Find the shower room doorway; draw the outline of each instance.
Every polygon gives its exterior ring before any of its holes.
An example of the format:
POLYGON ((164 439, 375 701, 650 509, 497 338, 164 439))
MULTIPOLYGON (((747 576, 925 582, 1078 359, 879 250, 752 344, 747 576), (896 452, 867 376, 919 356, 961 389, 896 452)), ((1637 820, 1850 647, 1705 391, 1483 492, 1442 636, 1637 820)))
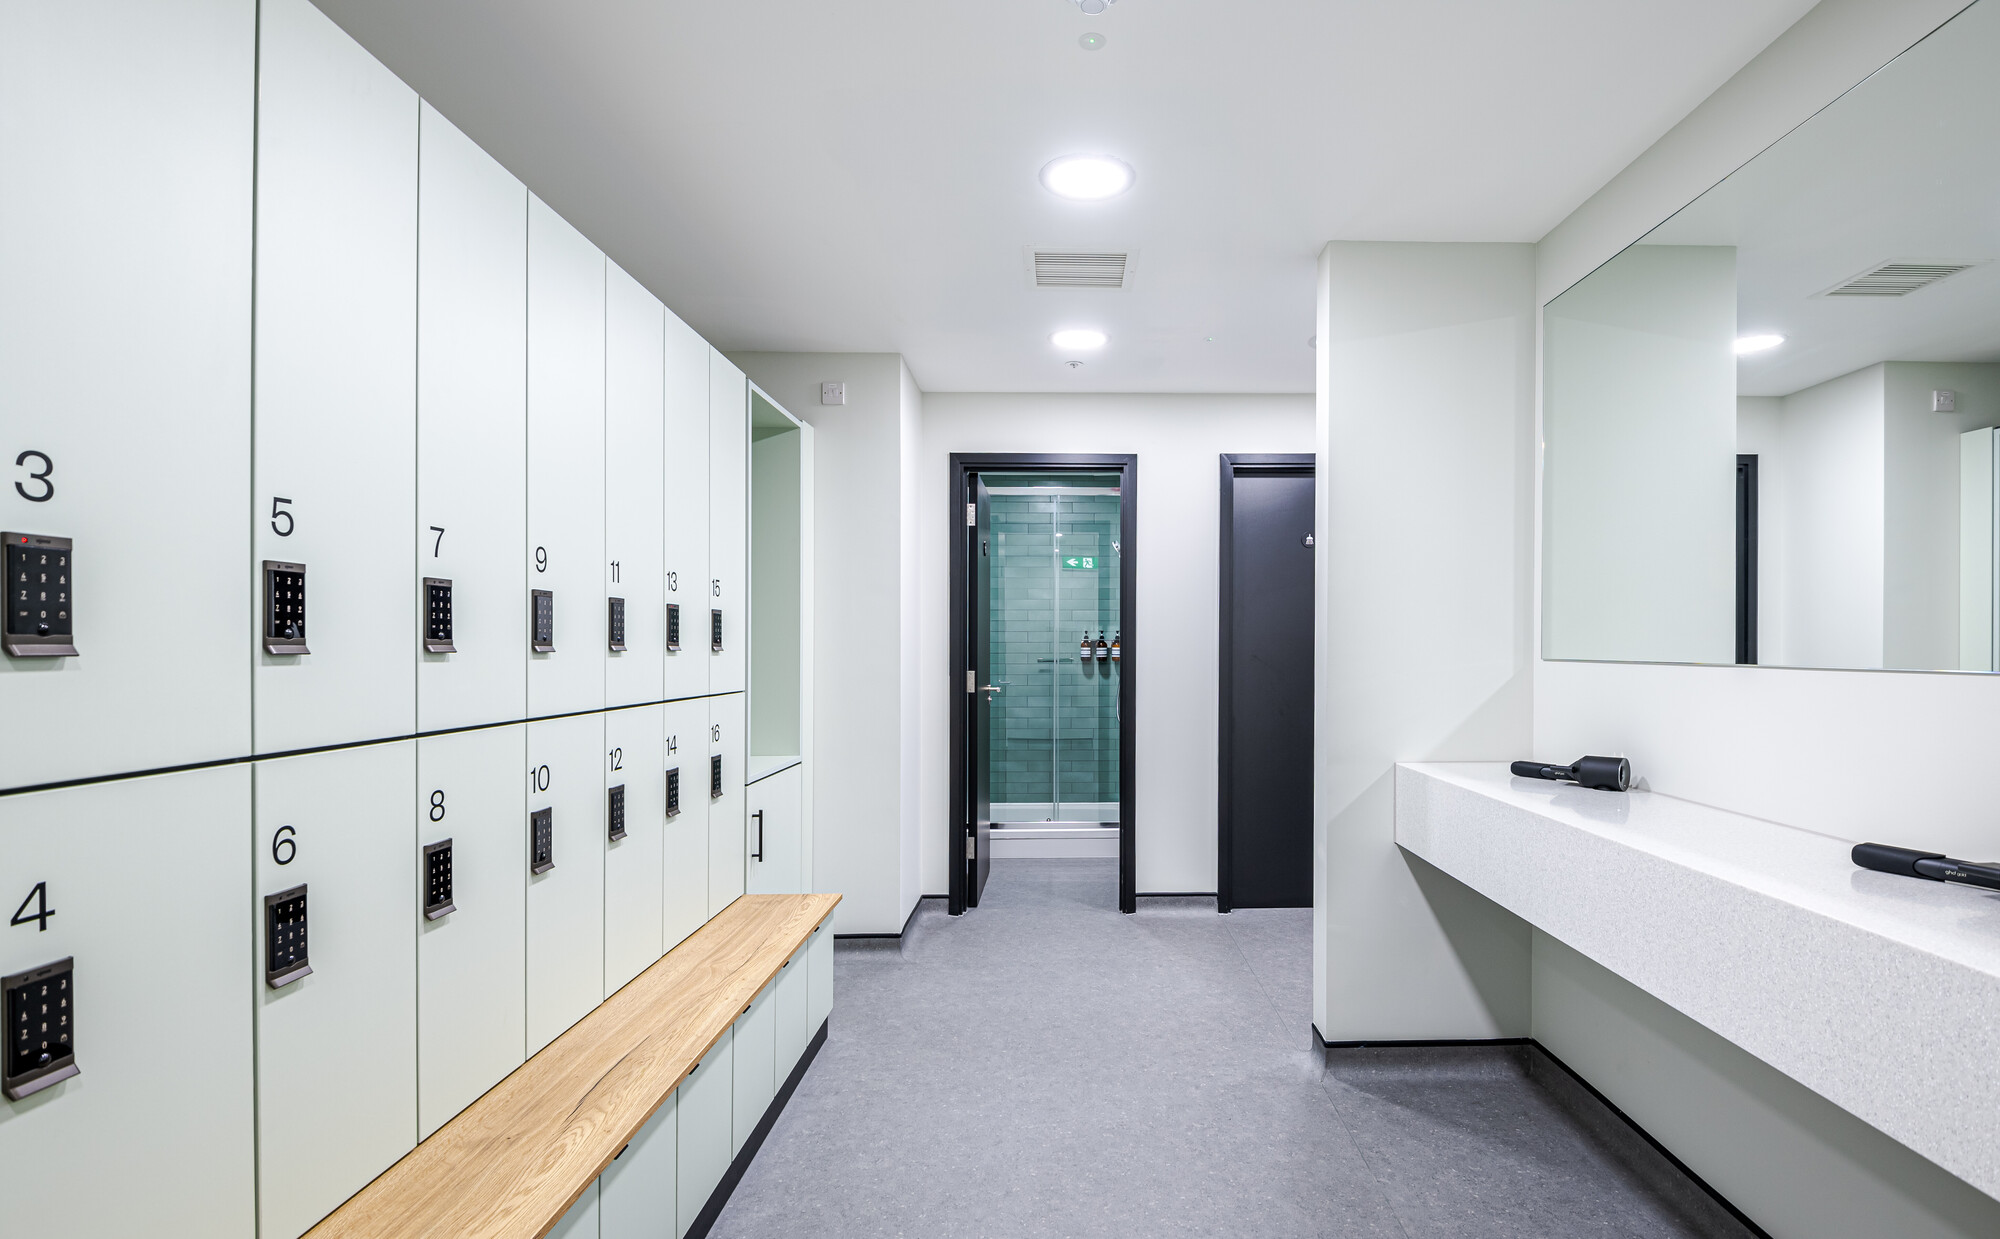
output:
POLYGON ((1130 457, 954 457, 954 661, 965 679, 954 694, 954 802, 963 808, 952 828, 950 912, 977 907, 994 859, 1012 856, 1117 856, 1119 907, 1130 912, 1133 904, 1131 606, 1134 459, 1130 457))

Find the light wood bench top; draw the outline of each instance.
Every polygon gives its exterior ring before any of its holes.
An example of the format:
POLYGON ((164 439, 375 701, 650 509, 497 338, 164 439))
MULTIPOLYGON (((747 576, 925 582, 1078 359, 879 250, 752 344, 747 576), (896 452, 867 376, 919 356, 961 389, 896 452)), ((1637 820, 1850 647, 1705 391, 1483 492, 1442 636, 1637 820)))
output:
POLYGON ((605 1169, 841 899, 837 894, 744 895, 528 1061, 308 1232, 308 1239, 540 1239, 605 1169))

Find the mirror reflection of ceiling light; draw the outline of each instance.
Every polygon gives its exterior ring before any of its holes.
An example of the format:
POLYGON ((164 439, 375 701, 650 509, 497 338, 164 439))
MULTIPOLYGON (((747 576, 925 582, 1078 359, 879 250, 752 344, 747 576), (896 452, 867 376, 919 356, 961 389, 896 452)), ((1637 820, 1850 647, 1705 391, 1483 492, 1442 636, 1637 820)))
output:
POLYGON ((1051 161, 1041 170, 1040 179, 1045 188, 1060 197, 1076 201, 1094 201, 1112 197, 1128 190, 1136 176, 1130 165, 1111 157, 1095 155, 1067 155, 1051 161))
POLYGON ((1734 341, 1734 353, 1739 356, 1767 351, 1784 343, 1786 338, 1780 334, 1766 334, 1743 335, 1734 341))
POLYGON ((1099 331, 1088 329, 1065 329, 1053 333, 1050 340, 1056 347, 1066 350, 1095 350, 1103 347, 1107 341, 1105 334, 1099 331))

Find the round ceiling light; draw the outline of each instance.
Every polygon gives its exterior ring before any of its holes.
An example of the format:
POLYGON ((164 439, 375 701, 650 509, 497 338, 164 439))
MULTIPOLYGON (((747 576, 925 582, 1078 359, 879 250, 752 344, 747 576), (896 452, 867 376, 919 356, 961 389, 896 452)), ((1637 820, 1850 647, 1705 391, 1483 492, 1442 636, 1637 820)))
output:
POLYGON ((1063 329, 1052 334, 1051 341, 1056 347, 1066 350, 1095 350, 1103 347, 1107 341, 1105 334, 1095 329, 1063 329))
POLYGON ((1786 337, 1779 334, 1755 334, 1738 337, 1734 342, 1734 353, 1739 356, 1767 351, 1784 343, 1786 337))
POLYGON ((1091 51, 1099 50, 1105 45, 1106 39, 1101 33, 1089 32, 1079 37, 1078 43, 1084 50, 1091 51))
POLYGON ((1040 179, 1045 188, 1058 196, 1075 201, 1093 201, 1113 197, 1129 189, 1135 178, 1134 170, 1124 162, 1107 156, 1089 155, 1067 155, 1051 161, 1041 170, 1040 179))

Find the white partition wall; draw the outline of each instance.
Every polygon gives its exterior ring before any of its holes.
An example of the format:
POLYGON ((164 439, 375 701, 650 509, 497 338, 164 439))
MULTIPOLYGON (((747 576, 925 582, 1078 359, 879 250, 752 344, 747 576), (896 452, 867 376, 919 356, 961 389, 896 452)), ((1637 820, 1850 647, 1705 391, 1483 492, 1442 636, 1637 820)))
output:
POLYGON ((250 601, 257 629, 254 720, 257 752, 276 752, 409 734, 414 725, 415 608, 408 529, 414 518, 418 102, 414 93, 306 0, 264 0, 260 10, 253 503, 250 601), (266 571, 269 564, 303 565, 303 641, 290 639, 298 618, 290 568, 266 571))
POLYGON ((0 433, 8 484, 0 486, 0 530, 71 539, 75 572, 74 657, 0 657, 0 786, 17 787, 240 756, 249 750, 248 620, 251 242, 256 10, 251 0, 102 0, 89 4, 0 6, 0 157, 9 189, 0 195, 0 433))
POLYGON ((610 995, 656 961, 663 952, 663 866, 665 851, 665 773, 656 759, 664 744, 665 705, 657 704, 607 712, 603 717, 604 738, 602 759, 606 818, 604 837, 604 996, 610 995))
POLYGON ((418 729, 424 731, 520 718, 526 714, 529 567, 521 552, 526 538, 526 437, 527 193, 523 185, 427 104, 422 106, 419 204, 417 510, 412 532, 421 615, 410 616, 405 637, 418 652, 418 729), (451 640, 424 644, 430 599, 423 577, 448 590, 451 640))
POLYGON ((669 950, 698 928, 709 917, 709 829, 710 807, 708 764, 710 721, 708 700, 697 698, 668 703, 664 708, 663 777, 668 788, 663 833, 663 947, 669 950))
POLYGON ((749 645, 747 547, 748 497, 747 481, 749 418, 747 379, 742 371, 717 352, 710 350, 709 371, 709 608, 720 613, 719 641, 713 615, 704 615, 704 641, 712 655, 708 692, 736 692, 745 689, 746 652, 749 645))
POLYGON ((710 691, 712 656, 709 625, 712 591, 709 577, 710 483, 709 442, 710 347, 674 315, 665 316, 665 462, 664 595, 669 614, 663 696, 669 700, 701 696, 710 691))
POLYGON ((662 304, 615 264, 607 264, 606 308, 605 523, 605 588, 608 612, 622 628, 610 635, 605 673, 606 705, 630 705, 662 699, 665 651, 664 536, 664 346, 665 312, 662 304))
POLYGON ((250 952, 250 923, 241 903, 249 880, 250 771, 236 766, 0 798, 0 855, 5 858, 3 897, 24 923, 0 930, 0 974, 14 974, 69 960, 79 1016, 74 1029, 76 1074, 17 1103, 0 1102, 0 1162, 9 1184, 6 1233, 10 1235, 143 1235, 174 1239, 251 1239, 255 1232, 253 1037, 242 964, 250 952), (145 925, 144 949, 134 949, 134 925, 145 925), (106 1167, 116 1167, 116 1190, 107 1190, 106 1167))
POLYGON ((605 258, 599 249, 531 194, 528 217, 528 532, 526 553, 531 596, 519 601, 532 616, 536 590, 547 593, 553 621, 550 631, 529 634, 528 700, 531 717, 602 708, 606 653, 604 530, 605 258))
POLYGON ((604 784, 600 775, 605 724, 602 714, 587 714, 528 723, 527 818, 521 825, 519 861, 527 875, 526 1052, 531 1056, 589 1012, 603 997, 604 933, 604 784), (537 830, 545 832, 538 849, 537 830))

